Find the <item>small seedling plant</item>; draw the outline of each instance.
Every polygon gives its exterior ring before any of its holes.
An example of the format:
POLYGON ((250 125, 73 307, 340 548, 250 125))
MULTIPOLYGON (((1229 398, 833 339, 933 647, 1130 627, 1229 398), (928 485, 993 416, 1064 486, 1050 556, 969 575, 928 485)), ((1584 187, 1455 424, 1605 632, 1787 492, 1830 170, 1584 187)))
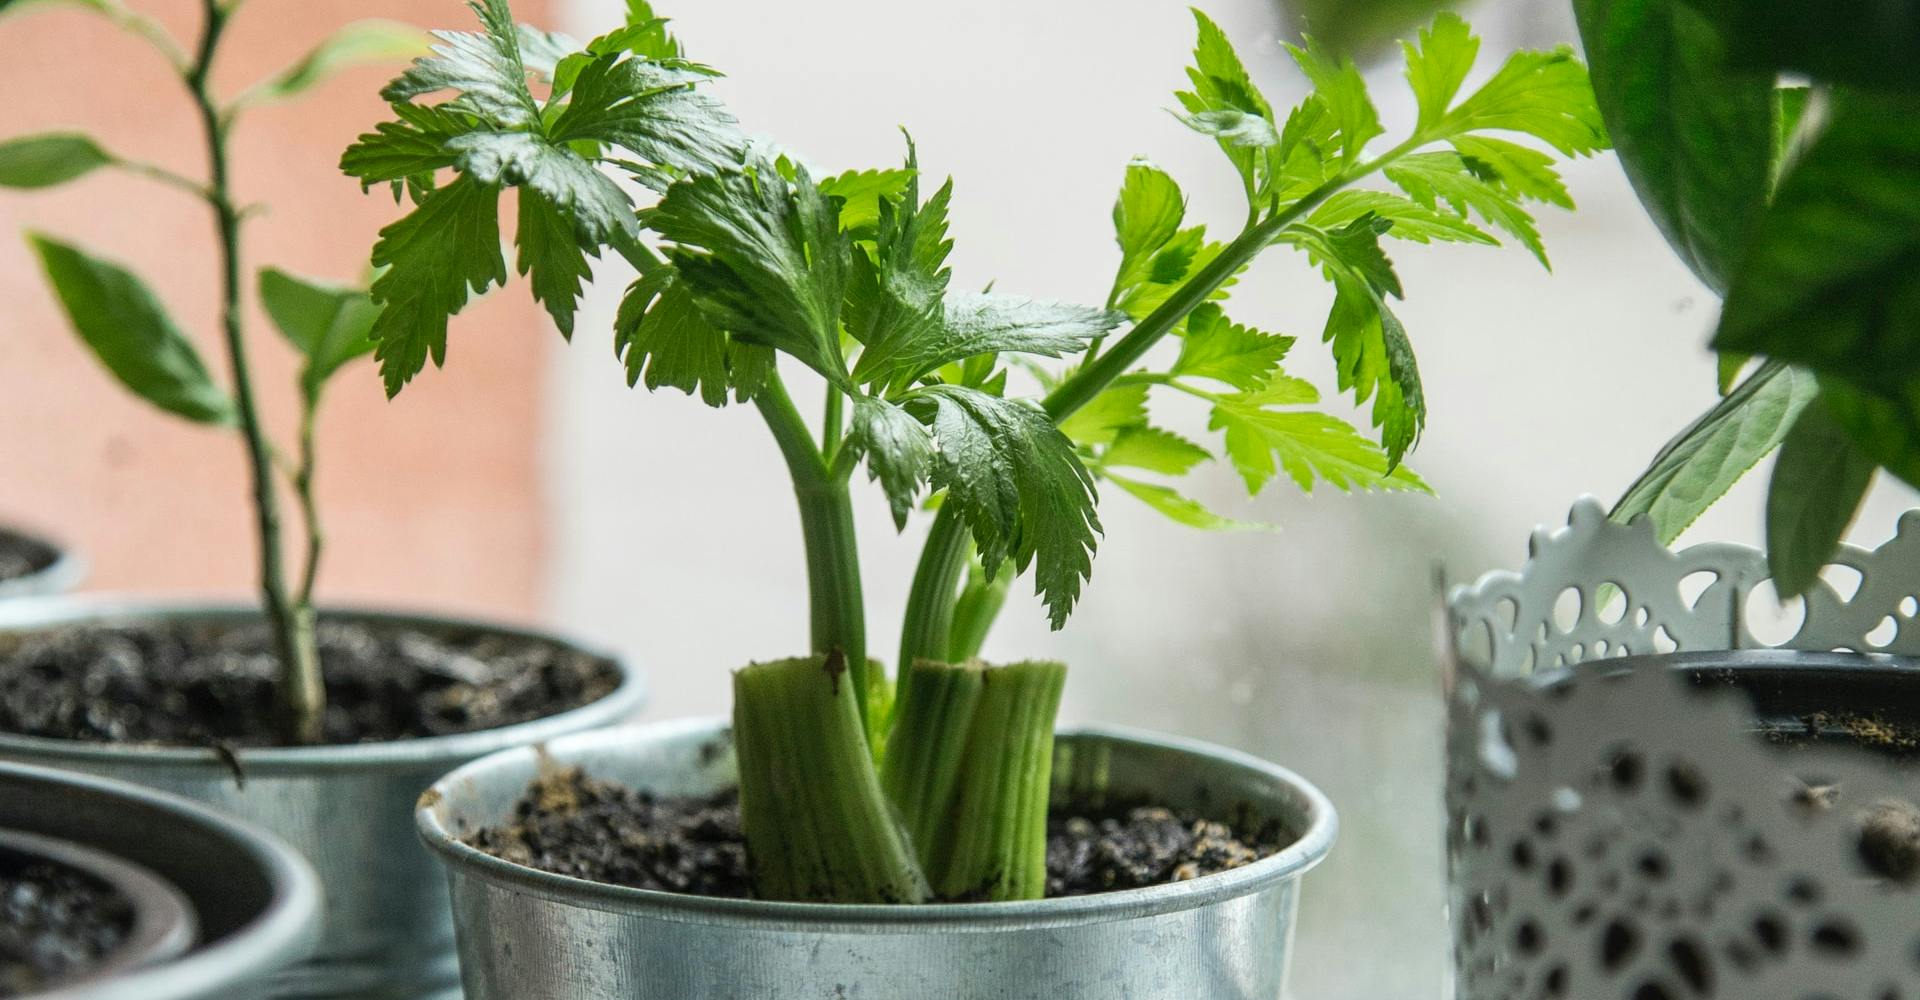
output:
POLYGON ((1662 543, 1671 543, 1754 466, 1777 449, 1766 505, 1767 548, 1774 587, 1784 600, 1812 589, 1856 517, 1880 469, 1920 488, 1920 144, 1920 74, 1909 54, 1920 35, 1920 10, 1913 5, 1857 2, 1773 4, 1739 0, 1574 0, 1602 111, 1643 204, 1699 281, 1725 300, 1710 344, 1719 358, 1719 399, 1661 450, 1613 508, 1617 520, 1649 517, 1662 543))
POLYGON ((947 227, 957 188, 925 171, 908 139, 902 166, 828 173, 765 141, 749 141, 708 87, 718 72, 691 59, 646 3, 633 0, 626 25, 585 44, 516 24, 505 0, 482 0, 479 32, 439 32, 440 44, 384 90, 395 114, 344 153, 342 169, 368 186, 387 185, 407 211, 373 247, 376 356, 391 393, 446 355, 449 316, 509 274, 500 239, 502 194, 514 191, 516 266, 563 334, 570 334, 591 261, 610 249, 638 271, 620 306, 612 336, 630 384, 679 389, 714 406, 753 405, 778 443, 799 503, 810 586, 812 655, 736 671, 734 723, 744 822, 758 894, 765 899, 877 903, 1040 898, 1053 733, 1066 668, 1042 661, 989 667, 974 659, 1014 576, 1028 572, 1055 628, 1065 623, 1091 571, 1103 482, 1198 528, 1236 527, 1168 483, 1223 455, 1253 493, 1283 475, 1303 490, 1427 490, 1401 460, 1421 435, 1427 413, 1411 340, 1390 306, 1403 292, 1382 240, 1495 244, 1497 229, 1546 260, 1528 204, 1572 205, 1553 156, 1590 154, 1606 143, 1583 66, 1568 50, 1518 53, 1468 91, 1479 43, 1460 18, 1443 15, 1404 49, 1419 118, 1391 145, 1358 69, 1311 42, 1290 51, 1315 91, 1284 116, 1266 102, 1219 27, 1197 12, 1198 42, 1175 113, 1220 150, 1245 194, 1246 212, 1223 240, 1192 218, 1176 179, 1145 160, 1127 164, 1112 218, 1120 261, 1100 307, 952 288, 947 227), (1296 341, 1229 318, 1227 292, 1253 259, 1276 247, 1298 252, 1334 286, 1325 330, 1343 393, 1368 409, 1373 437, 1319 408, 1320 392, 1282 367, 1296 341), (894 680, 870 659, 849 490, 860 469, 882 489, 902 530, 917 509, 935 507, 908 604, 894 680), (1219 452, 1152 424, 1147 400, 1160 392, 1196 397, 1209 406, 1219 452), (794 405, 785 381, 798 375, 825 383, 824 413, 811 424, 794 405))
POLYGON ((126 268, 45 233, 28 233, 29 241, 74 330, 109 372, 137 396, 177 418, 235 431, 245 445, 259 558, 259 587, 280 667, 276 688, 280 737, 291 745, 321 740, 326 698, 315 639, 314 590, 325 546, 316 500, 315 426, 325 387, 343 367, 373 350, 368 334, 380 310, 364 289, 331 284, 267 266, 254 275, 255 292, 269 317, 302 359, 298 427, 291 449, 276 446, 259 409, 248 340, 242 238, 246 218, 261 207, 236 202, 231 171, 233 134, 249 110, 298 97, 346 66, 369 60, 399 60, 426 49, 424 33, 388 21, 356 21, 327 38, 291 66, 228 99, 217 94, 210 80, 240 0, 203 0, 200 33, 188 50, 157 22, 115 0, 0 0, 0 17, 52 5, 82 9, 106 18, 147 43, 168 63, 197 113, 209 167, 204 181, 115 154, 95 138, 76 132, 39 133, 0 142, 0 188, 49 189, 106 168, 144 176, 206 204, 218 241, 220 328, 231 383, 224 388, 216 382, 194 345, 146 283, 126 268), (305 533, 298 566, 283 551, 280 490, 284 484, 297 499, 305 533))

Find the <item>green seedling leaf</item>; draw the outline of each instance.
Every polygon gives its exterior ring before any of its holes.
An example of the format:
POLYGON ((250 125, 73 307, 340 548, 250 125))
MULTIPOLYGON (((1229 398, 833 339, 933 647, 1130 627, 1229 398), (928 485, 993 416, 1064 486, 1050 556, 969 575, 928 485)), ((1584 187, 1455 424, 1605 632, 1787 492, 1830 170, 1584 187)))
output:
POLYGON ((1177 523, 1207 531, 1251 531, 1278 530, 1276 526, 1233 519, 1217 514, 1199 502, 1167 486, 1137 480, 1108 473, 1105 478, 1128 493, 1177 523))
POLYGON ((372 352, 375 345, 369 335, 380 311, 366 290, 328 284, 300 277, 272 267, 260 270, 257 285, 261 301, 277 328, 306 360, 302 378, 303 388, 310 398, 316 397, 328 379, 344 364, 372 352))
POLYGON ((858 448, 866 457, 871 478, 880 482, 889 500, 890 509, 898 529, 904 529, 908 515, 912 512, 918 493, 930 474, 934 458, 934 440, 928 429, 903 408, 874 397, 854 396, 848 446, 858 448))
POLYGON ((1420 31, 1416 41, 1402 43, 1406 66, 1405 74, 1419 107, 1417 128, 1424 130, 1436 127, 1446 115, 1478 57, 1480 42, 1463 19, 1450 12, 1442 12, 1425 28, 1420 31))
POLYGON ((41 234, 29 234, 29 241, 38 255, 47 276, 77 333, 103 364, 126 388, 159 408, 193 421, 211 424, 232 424, 236 414, 228 396, 215 386, 199 355, 145 284, 123 268, 41 234))
POLYGON ((77 133, 55 132, 18 137, 0 143, 0 187, 35 189, 56 186, 82 177, 97 169, 117 163, 117 158, 102 148, 90 137, 77 133))
POLYGON ((1256 389, 1267 382, 1294 343, 1294 338, 1265 333, 1232 323, 1217 304, 1205 303, 1190 315, 1183 333, 1180 354, 1170 370, 1173 375, 1213 379, 1243 391, 1256 389))
POLYGON ((1135 285, 1150 272, 1149 261, 1179 232, 1186 205, 1179 186, 1169 174, 1145 160, 1136 160, 1128 165, 1122 189, 1113 209, 1113 220, 1122 258, 1115 287, 1135 285))
POLYGON ((384 307, 371 332, 388 396, 396 395, 431 357, 436 365, 444 363, 448 318, 463 307, 470 296, 507 280, 506 264, 501 252, 497 213, 498 192, 465 176, 430 193, 413 213, 382 229, 371 258, 374 266, 387 268, 371 285, 372 299, 384 307))
POLYGON ((1060 423, 1060 430, 1074 441, 1084 445, 1111 444, 1120 433, 1128 428, 1145 425, 1147 418, 1146 402, 1148 394, 1148 385, 1123 383, 1110 386, 1083 407, 1060 423))
POLYGON ((1283 470, 1303 492, 1311 493, 1317 481, 1344 491, 1403 491, 1432 492, 1428 486, 1407 467, 1390 465, 1385 451, 1345 422, 1326 414, 1308 411, 1281 411, 1238 400, 1228 400, 1214 406, 1209 427, 1224 432, 1227 453, 1253 495, 1283 470))
POLYGON ((292 98, 320 84, 345 69, 357 65, 415 58, 428 54, 430 36, 413 26, 385 20, 364 20, 348 24, 329 36, 291 67, 251 89, 239 100, 248 104, 275 102, 292 98))
POLYGON ((1116 434, 1111 444, 1101 453, 1099 461, 1103 471, 1116 467, 1135 468, 1172 476, 1182 476, 1213 457, 1206 449, 1171 432, 1143 424, 1125 427, 1116 434))

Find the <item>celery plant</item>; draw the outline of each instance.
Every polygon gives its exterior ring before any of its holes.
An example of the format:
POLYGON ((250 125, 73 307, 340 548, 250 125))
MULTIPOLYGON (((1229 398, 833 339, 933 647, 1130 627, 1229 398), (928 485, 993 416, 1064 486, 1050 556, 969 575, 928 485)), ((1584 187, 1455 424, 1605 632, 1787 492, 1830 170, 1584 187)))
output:
POLYGON ((219 253, 220 327, 231 379, 230 391, 217 385, 193 345, 143 281, 121 266, 41 233, 28 236, 76 332, 110 372, 135 394, 171 414, 200 423, 236 429, 245 447, 259 556, 259 588, 281 668, 277 689, 280 736, 289 744, 320 741, 326 699, 315 639, 313 594, 325 543, 316 505, 314 431, 323 388, 339 368, 373 349, 367 334, 379 310, 364 289, 335 286, 267 267, 257 273, 257 294, 272 320, 301 356, 299 429, 291 458, 273 444, 256 398, 243 301, 242 229, 250 207, 236 201, 231 176, 232 135, 244 111, 298 96, 346 66, 371 59, 401 58, 425 49, 422 33, 387 21, 356 21, 324 40, 297 63, 228 99, 218 95, 209 80, 241 0, 203 0, 200 30, 189 52, 154 20, 114 0, 0 0, 0 13, 57 3, 102 15, 153 47, 173 70, 198 116, 209 168, 206 181, 113 154, 89 136, 68 131, 27 135, 0 143, 0 187, 33 189, 57 186, 107 167, 152 179, 203 201, 213 218, 219 253), (279 491, 283 482, 298 498, 306 536, 297 572, 283 553, 279 491))
POLYGON ((1571 156, 1605 145, 1583 67, 1568 50, 1517 54, 1462 98, 1480 44, 1461 19, 1445 14, 1405 49, 1419 120, 1401 141, 1375 152, 1383 129, 1357 68, 1311 43, 1292 52, 1316 90, 1282 119, 1259 93, 1222 31, 1203 15, 1181 118, 1220 147, 1247 195, 1241 230, 1223 243, 1189 220, 1177 182, 1145 160, 1128 165, 1114 217, 1122 259, 1104 305, 1092 307, 950 290, 948 220, 954 183, 929 184, 909 143, 903 166, 824 175, 767 142, 749 142, 706 88, 716 71, 691 60, 644 0, 630 0, 627 24, 584 45, 514 23, 505 0, 482 0, 479 33, 440 32, 441 44, 383 91, 396 114, 345 152, 343 170, 413 206, 374 246, 377 356, 392 393, 447 351, 448 320, 472 294, 507 280, 498 222, 500 194, 517 191, 516 268, 567 335, 591 258, 611 248, 640 272, 621 303, 613 334, 631 382, 695 393, 712 406, 751 401, 778 443, 799 503, 810 583, 813 656, 751 666, 735 674, 735 735, 748 840, 762 897, 855 902, 1035 898, 1041 895, 1052 728, 1066 669, 1041 662, 991 668, 972 659, 1003 603, 1008 579, 1028 570, 1056 628, 1064 624, 1092 568, 1101 480, 1199 528, 1238 527, 1150 476, 1179 477, 1215 454, 1148 422, 1148 396, 1171 391, 1205 400, 1227 457, 1254 493, 1283 472, 1302 489, 1426 490, 1401 461, 1425 426, 1425 402, 1409 337, 1388 304, 1403 292, 1381 239, 1493 244, 1497 227, 1546 260, 1526 202, 1572 206, 1549 152, 1488 133, 1517 133, 1571 156), (1231 321, 1221 304, 1242 269, 1272 246, 1300 250, 1336 289, 1326 329, 1343 391, 1370 409, 1379 442, 1315 406, 1319 391, 1280 367, 1294 340, 1231 321), (911 597, 894 685, 869 660, 848 484, 862 464, 887 495, 898 527, 925 501, 939 501, 911 597), (799 373, 825 383, 827 404, 817 431, 794 407, 784 379, 799 373), (1150 361, 1149 351, 1171 336, 1180 346, 1170 364, 1150 361), (1012 376, 1038 379, 1044 398, 1020 399, 1012 376), (653 193, 639 207, 615 174, 653 193))

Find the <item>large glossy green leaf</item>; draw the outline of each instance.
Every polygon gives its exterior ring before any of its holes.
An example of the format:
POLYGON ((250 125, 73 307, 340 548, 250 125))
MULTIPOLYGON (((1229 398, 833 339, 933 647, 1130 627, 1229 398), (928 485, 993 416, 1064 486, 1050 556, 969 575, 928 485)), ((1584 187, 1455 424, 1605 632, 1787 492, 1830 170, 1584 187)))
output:
POLYGON ((1820 81, 1883 88, 1920 89, 1920 13, 1920 4, 1910 0, 1690 0, 1724 35, 1732 62, 1755 71, 1805 73, 1820 81))
POLYGON ((0 143, 0 187, 32 189, 55 186, 81 177, 101 167, 115 163, 116 159, 89 137, 80 133, 52 132, 17 137, 0 143))
POLYGON ((1915 128, 1920 100, 1850 96, 1836 101, 1831 121, 1782 182, 1726 301, 1714 343, 1715 349, 1769 355, 1888 394, 1898 393, 1920 377, 1920 129, 1915 128))
POLYGON ((1831 557, 1860 508, 1876 470, 1876 463, 1853 443, 1847 430, 1834 419, 1826 406, 1808 407, 1785 439, 1772 476, 1767 503, 1767 551, 1775 587, 1783 598, 1805 593, 1831 557))
POLYGON ((235 414, 230 400, 212 381, 196 350, 171 320, 147 286, 127 270, 40 234, 30 234, 29 239, 39 256, 47 276, 77 332, 105 366, 131 391, 161 408, 191 420, 207 423, 231 423, 235 414))
POLYGON ((1766 202, 1774 128, 1773 84, 1769 77, 1731 74, 1725 67, 1722 42, 1704 17, 1678 0, 1573 0, 1600 110, 1625 168, 1645 206, 1677 252, 1706 285, 1722 293, 1731 282, 1746 235, 1766 202))
POLYGON ((1644 514, 1651 517, 1661 543, 1669 544, 1780 443, 1819 390, 1815 377, 1778 362, 1769 362, 1668 443, 1613 508, 1611 518, 1624 523, 1644 514))

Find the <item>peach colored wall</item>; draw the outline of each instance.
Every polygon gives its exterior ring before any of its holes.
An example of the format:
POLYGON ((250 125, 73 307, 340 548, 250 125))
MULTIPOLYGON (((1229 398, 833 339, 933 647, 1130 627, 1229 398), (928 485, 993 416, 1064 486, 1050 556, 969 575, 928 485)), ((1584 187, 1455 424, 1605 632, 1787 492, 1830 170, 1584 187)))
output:
MULTIPOLYGON (((115 384, 73 338, 18 230, 43 229, 129 265, 155 288, 218 375, 227 369, 216 336, 213 237, 207 210, 182 193, 135 178, 101 172, 65 187, 39 192, 0 191, 0 518, 43 527, 77 543, 93 561, 92 587, 122 590, 242 593, 250 589, 255 558, 238 437, 157 414, 115 384)), ((547 332, 521 287, 491 297, 455 322, 448 371, 427 373, 394 403, 386 403, 370 363, 338 375, 322 413, 320 483, 332 544, 321 587, 325 597, 524 615, 538 608, 542 547, 538 455, 541 376, 547 332)), ((384 110, 375 93, 393 67, 368 67, 344 73, 298 103, 250 111, 237 132, 236 182, 242 199, 271 205, 246 226, 248 260, 342 282, 359 276, 376 229, 397 212, 383 192, 366 195, 334 169, 339 151, 384 110)), ((156 53, 97 18, 63 8, 0 18, 0 136, 50 129, 83 128, 115 151, 200 177, 205 166, 196 119, 179 85, 156 53)), ((297 58, 325 33, 355 18, 377 15, 432 26, 463 25, 471 16, 455 0, 250 0, 234 21, 215 80, 229 94, 297 58)), ((294 357, 255 308, 250 332, 267 412, 278 433, 289 433, 294 415, 294 357)), ((197 1, 131 0, 184 38, 197 30, 197 1)), ((522 0, 518 14, 538 19, 543 5, 522 0)))

